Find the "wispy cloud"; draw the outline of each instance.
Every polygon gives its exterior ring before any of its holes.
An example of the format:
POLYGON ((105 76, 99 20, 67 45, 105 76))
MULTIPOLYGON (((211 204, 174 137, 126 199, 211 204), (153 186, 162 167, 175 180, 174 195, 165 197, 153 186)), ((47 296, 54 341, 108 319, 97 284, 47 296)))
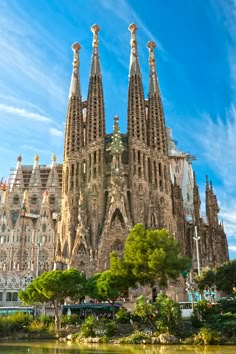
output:
POLYGON ((64 132, 55 128, 49 128, 49 131, 52 136, 63 137, 64 134, 62 133, 64 132))
POLYGON ((28 151, 26 150, 31 151, 35 153, 41 153, 49 155, 47 154, 49 154, 49 150, 48 149, 44 149, 37 147, 39 146, 34 146, 25 144, 20 147, 23 150, 28 151))
POLYGON ((227 200, 220 201, 220 216, 224 221, 224 228, 229 240, 236 240, 236 201, 234 200, 230 200, 229 196, 227 199, 227 200))
POLYGON ((227 57, 229 65, 230 79, 230 83, 231 87, 234 91, 234 95, 236 92, 236 62, 235 64, 236 49, 236 0, 230 0, 226 1, 224 0, 211 0, 212 6, 218 18, 219 23, 224 25, 227 36, 225 42, 227 53, 227 57))
POLYGON ((229 246, 229 250, 230 250, 234 252, 236 252, 236 246, 231 246, 233 245, 229 246))
POLYGON ((221 178, 224 185, 229 191, 235 189, 236 181, 236 138, 235 140, 236 132, 236 109, 233 104, 228 111, 225 119, 219 117, 215 120, 212 119, 209 114, 204 114, 202 118, 202 130, 205 133, 196 135, 196 138, 200 144, 204 154, 205 158, 211 167, 215 172, 221 178))
MULTIPOLYGON (((55 72, 55 62, 47 59, 51 56, 56 56, 58 60, 62 60, 63 51, 61 51, 57 39, 53 38, 49 31, 36 21, 33 27, 26 11, 23 10, 20 5, 16 3, 10 5, 3 0, 0 5, 0 24, 1 28, 0 45, 1 49, 0 54, 0 67, 3 73, 8 76, 8 81, 5 80, 5 85, 14 83, 15 86, 21 80, 21 89, 24 87, 37 87, 37 93, 43 96, 48 95, 54 97, 65 98, 65 94, 59 73, 55 72), (45 46, 47 49, 48 57, 45 56, 45 46)), ((32 94, 35 94, 33 89, 32 94)))
POLYGON ((18 107, 2 104, 0 102, 0 111, 7 113, 13 114, 17 116, 18 116, 35 121, 38 121, 46 123, 51 123, 54 121, 50 118, 45 116, 38 113, 32 112, 18 107))
POLYGON ((98 11, 104 11, 112 15, 107 17, 103 19, 105 20, 107 29, 111 27, 111 22, 110 18, 112 18, 112 27, 122 28, 122 31, 119 31, 119 35, 113 40, 106 40, 101 35, 101 42, 104 47, 107 47, 107 50, 113 52, 116 58, 124 68, 128 69, 127 55, 129 52, 129 35, 128 27, 133 21, 138 27, 137 37, 139 58, 141 63, 146 61, 146 70, 148 67, 148 53, 146 45, 149 40, 152 40, 156 42, 158 50, 164 58, 168 57, 168 56, 163 46, 153 33, 149 29, 141 18, 130 4, 125 0, 118 0, 115 7, 113 2, 105 0, 100 0, 98 8, 98 11), (124 31, 125 27, 128 30, 124 31))
POLYGON ((150 41, 151 40, 155 41, 157 43, 159 50, 164 51, 163 47, 158 39, 153 35, 145 24, 137 14, 134 9, 130 6, 126 0, 118 0, 120 1, 116 3, 116 7, 112 2, 105 0, 101 0, 100 2, 103 7, 113 13, 113 15, 117 16, 118 17, 120 21, 124 22, 126 25, 132 23, 130 22, 135 22, 145 35, 145 37, 148 37, 150 41))

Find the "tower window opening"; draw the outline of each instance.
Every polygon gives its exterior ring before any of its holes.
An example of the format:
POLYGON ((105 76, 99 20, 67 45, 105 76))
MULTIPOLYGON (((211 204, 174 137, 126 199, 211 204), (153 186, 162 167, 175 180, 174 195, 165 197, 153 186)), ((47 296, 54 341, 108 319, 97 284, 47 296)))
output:
POLYGON ((151 162, 149 157, 148 160, 148 179, 150 183, 152 181, 151 168, 151 162))
POLYGON ((158 164, 159 168, 159 176, 162 176, 162 168, 161 163, 158 164))

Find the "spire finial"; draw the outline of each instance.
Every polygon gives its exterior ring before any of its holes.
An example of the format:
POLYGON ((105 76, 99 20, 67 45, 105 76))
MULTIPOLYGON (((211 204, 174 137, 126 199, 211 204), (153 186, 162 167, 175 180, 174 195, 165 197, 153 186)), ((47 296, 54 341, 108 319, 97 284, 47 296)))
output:
POLYGON ((133 22, 132 24, 130 24, 128 28, 131 33, 131 39, 130 43, 132 48, 136 48, 137 47, 136 38, 136 32, 138 28, 133 22))
POLYGON ((159 89, 157 77, 156 68, 156 64, 154 52, 154 48, 156 47, 156 43, 154 41, 150 41, 147 43, 147 47, 149 50, 149 55, 150 73, 150 78, 149 91, 149 95, 156 93, 159 93, 159 89))
POLYGON ((130 76, 137 74, 141 76, 138 60, 137 46, 136 37, 136 32, 138 28, 133 22, 128 28, 131 33, 131 39, 130 43, 131 47, 130 66, 129 73, 130 76))
POLYGON ((96 24, 94 24, 91 28, 91 30, 93 34, 93 41, 92 46, 96 48, 98 47, 98 42, 99 44, 98 37, 98 32, 100 31, 100 27, 96 24))
POLYGON ((80 44, 77 42, 75 42, 72 46, 72 50, 74 51, 74 55, 73 66, 74 68, 78 68, 79 64, 79 51, 81 48, 80 44))
POLYGON ((153 65, 154 67, 155 63, 154 48, 156 47, 156 43, 154 41, 150 41, 147 43, 147 47, 149 50, 149 62, 152 67, 153 65))
POLYGON ((53 153, 51 159, 51 160, 55 162, 56 161, 56 157, 55 153, 53 153))
POLYGON ((38 162, 39 160, 39 155, 37 154, 35 154, 34 159, 34 161, 38 162))
POLYGON ((17 162, 21 162, 22 161, 22 157, 20 153, 17 158, 17 162))
POLYGON ((73 65, 73 69, 71 83, 69 95, 69 97, 75 96, 80 97, 80 89, 79 76, 78 71, 79 73, 79 63, 80 65, 79 58, 79 51, 81 48, 80 44, 77 42, 76 42, 72 45, 72 49, 74 53, 73 65))

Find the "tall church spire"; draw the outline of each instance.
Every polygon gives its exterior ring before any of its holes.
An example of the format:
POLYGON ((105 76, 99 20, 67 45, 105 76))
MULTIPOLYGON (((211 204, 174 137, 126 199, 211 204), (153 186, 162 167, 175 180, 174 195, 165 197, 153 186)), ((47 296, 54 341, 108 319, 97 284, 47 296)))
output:
POLYGON ((76 42, 72 45, 72 49, 74 52, 73 69, 72 73, 71 84, 70 88, 69 97, 81 97, 80 87, 79 70, 79 63, 80 65, 79 58, 79 51, 81 48, 80 44, 76 42))
POLYGON ((131 34, 131 42, 130 40, 131 48, 130 62, 129 75, 129 83, 128 106, 128 133, 130 141, 133 139, 136 141, 146 142, 146 122, 145 105, 141 74, 138 58, 137 46, 136 35, 137 26, 132 23, 129 27, 131 34))
POLYGON ((154 41, 150 41, 147 43, 147 47, 149 50, 149 56, 150 72, 149 91, 149 96, 156 93, 160 94, 158 82, 157 78, 156 67, 156 62, 154 52, 154 48, 156 47, 156 43, 154 41))
POLYGON ((157 78, 156 67, 155 62, 154 49, 156 45, 153 41, 148 41, 147 47, 149 50, 150 77, 149 88, 148 111, 148 119, 147 123, 148 131, 148 143, 151 147, 156 149, 161 155, 167 156, 168 152, 167 136, 163 109, 161 97, 157 78))
POLYGON ((92 60, 91 67, 91 71, 90 76, 97 75, 101 75, 100 64, 99 56, 98 51, 98 46, 99 42, 98 37, 98 32, 100 31, 100 27, 98 25, 94 24, 91 28, 91 30, 93 33, 93 40, 92 44, 93 48, 92 60))
POLYGON ((98 33, 100 29, 98 25, 95 24, 90 28, 93 33, 93 43, 92 41, 93 50, 91 62, 91 67, 89 84, 87 104, 87 118, 86 122, 87 130, 87 145, 93 142, 102 139, 103 142, 105 134, 105 123, 104 102, 102 80, 101 76, 100 61, 98 51, 98 33))
POLYGON ((72 45, 72 49, 74 53, 73 68, 70 88, 69 95, 69 99, 67 115, 66 124, 65 138, 64 155, 64 159, 72 157, 76 153, 77 153, 80 147, 84 146, 83 125, 82 113, 81 98, 80 82, 79 75, 79 51, 81 47, 78 42, 72 45))
POLYGON ((129 28, 128 28, 131 33, 131 39, 130 43, 131 47, 130 62, 129 76, 131 77, 133 75, 137 74, 141 76, 140 68, 138 58, 137 44, 136 37, 136 32, 138 28, 133 22, 132 24, 130 24, 129 28))

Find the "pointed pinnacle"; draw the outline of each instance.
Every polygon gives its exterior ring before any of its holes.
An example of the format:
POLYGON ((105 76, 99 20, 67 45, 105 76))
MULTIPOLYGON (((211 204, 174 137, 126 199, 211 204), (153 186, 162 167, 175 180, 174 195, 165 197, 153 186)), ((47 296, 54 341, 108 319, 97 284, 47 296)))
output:
POLYGON ((92 31, 94 35, 93 37, 93 41, 92 46, 94 47, 98 47, 98 32, 100 31, 100 27, 96 24, 95 24, 91 27, 91 31, 92 31))
POLYGON ((74 52, 78 52, 81 48, 80 44, 76 42, 72 45, 72 49, 74 52))
POLYGON ((72 50, 74 51, 74 55, 73 66, 78 68, 79 64, 79 58, 78 53, 81 48, 80 44, 76 42, 72 45, 72 50))
POLYGON ((130 43, 132 48, 136 48, 136 30, 138 29, 136 25, 133 22, 128 28, 131 33, 131 39, 130 43))
POLYGON ((135 33, 138 28, 134 23, 131 23, 128 28, 129 30, 132 34, 135 33))
POLYGON ((153 41, 149 41, 147 44, 147 48, 148 48, 153 51, 156 46, 156 43, 153 41))
POLYGON ((154 49, 156 47, 156 43, 154 41, 150 41, 147 43, 147 47, 149 50, 149 61, 150 65, 154 65, 155 64, 154 49))

